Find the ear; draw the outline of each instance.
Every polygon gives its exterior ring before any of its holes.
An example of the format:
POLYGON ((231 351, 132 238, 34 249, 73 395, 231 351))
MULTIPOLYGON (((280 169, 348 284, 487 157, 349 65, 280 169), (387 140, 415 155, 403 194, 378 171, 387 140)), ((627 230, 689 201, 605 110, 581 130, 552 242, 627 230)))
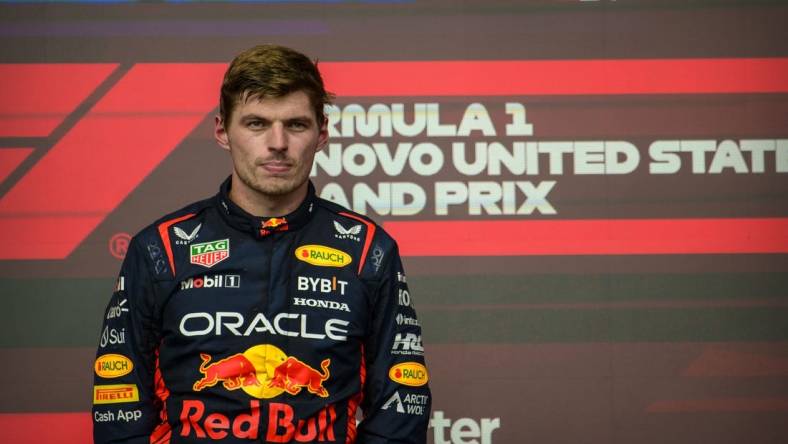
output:
POLYGON ((223 120, 220 115, 217 114, 215 117, 214 134, 215 139, 220 147, 226 150, 230 151, 230 146, 229 139, 225 125, 223 120))
POLYGON ((324 114, 323 117, 322 124, 320 125, 318 139, 317 147, 316 151, 319 151, 326 147, 328 143, 329 134, 328 127, 328 116, 324 114))

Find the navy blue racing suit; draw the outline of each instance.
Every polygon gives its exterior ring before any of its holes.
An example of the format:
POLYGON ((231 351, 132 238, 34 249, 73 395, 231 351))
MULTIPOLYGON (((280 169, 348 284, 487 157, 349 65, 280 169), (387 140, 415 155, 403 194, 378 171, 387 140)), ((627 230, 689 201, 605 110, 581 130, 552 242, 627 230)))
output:
POLYGON ((419 323, 411 301, 396 244, 384 230, 365 217, 317 197, 311 182, 306 199, 294 212, 283 217, 261 218, 248 214, 228 199, 230 179, 226 180, 216 196, 188 206, 148 226, 132 239, 104 319, 94 368, 93 413, 95 443, 247 443, 251 442, 424 443, 431 402, 419 323), (363 417, 357 426, 356 411, 360 406, 363 417))

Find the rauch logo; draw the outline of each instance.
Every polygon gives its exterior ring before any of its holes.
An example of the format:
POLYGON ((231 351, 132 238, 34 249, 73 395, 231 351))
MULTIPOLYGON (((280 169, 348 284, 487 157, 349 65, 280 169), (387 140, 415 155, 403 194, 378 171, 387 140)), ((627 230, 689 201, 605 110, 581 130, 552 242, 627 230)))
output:
POLYGON ((352 261, 352 257, 348 254, 342 251, 329 247, 318 245, 305 245, 297 248, 295 252, 295 257, 300 260, 316 266, 331 267, 343 267, 349 265, 352 261))
POLYGON ((403 385, 412 386, 416 387, 425 385, 428 381, 428 374, 425 366, 416 362, 406 362, 392 366, 389 371, 389 378, 393 381, 403 385))
POLYGON ((97 358, 95 364, 95 372, 99 377, 106 378, 116 378, 130 373, 133 369, 133 364, 131 360, 125 356, 117 354, 106 354, 97 358))

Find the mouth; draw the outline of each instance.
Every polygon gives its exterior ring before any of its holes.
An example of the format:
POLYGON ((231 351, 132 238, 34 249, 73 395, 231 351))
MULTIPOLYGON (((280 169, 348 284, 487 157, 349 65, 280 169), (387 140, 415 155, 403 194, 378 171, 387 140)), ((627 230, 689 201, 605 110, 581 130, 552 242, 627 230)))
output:
POLYGON ((288 162, 280 161, 267 161, 263 163, 262 162, 261 167, 268 172, 274 174, 280 174, 285 173, 289 171, 293 168, 293 164, 288 162))

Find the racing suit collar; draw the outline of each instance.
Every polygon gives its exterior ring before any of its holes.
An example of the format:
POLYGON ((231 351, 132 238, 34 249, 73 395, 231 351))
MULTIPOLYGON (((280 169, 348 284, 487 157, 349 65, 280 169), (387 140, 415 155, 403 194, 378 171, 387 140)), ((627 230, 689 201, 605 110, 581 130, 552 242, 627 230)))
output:
POLYGON ((258 217, 250 214, 234 203, 229 197, 229 193, 231 186, 231 175, 221 184, 219 192, 216 196, 216 204, 219 208, 219 212, 229 225, 242 231, 250 233, 259 239, 266 237, 278 232, 298 230, 310 220, 313 214, 316 195, 315 189, 311 181, 309 181, 307 195, 303 202, 291 213, 281 217, 258 217))

